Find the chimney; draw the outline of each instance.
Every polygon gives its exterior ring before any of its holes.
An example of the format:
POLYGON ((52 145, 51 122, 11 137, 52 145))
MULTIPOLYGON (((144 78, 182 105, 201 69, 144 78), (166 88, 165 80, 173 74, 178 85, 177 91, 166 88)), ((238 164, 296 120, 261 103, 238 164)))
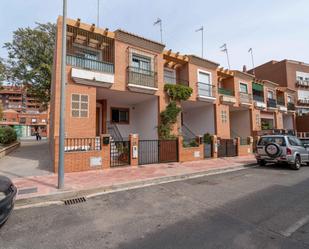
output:
POLYGON ((247 73, 245 72, 247 72, 247 68, 246 65, 243 65, 243 72, 247 73))

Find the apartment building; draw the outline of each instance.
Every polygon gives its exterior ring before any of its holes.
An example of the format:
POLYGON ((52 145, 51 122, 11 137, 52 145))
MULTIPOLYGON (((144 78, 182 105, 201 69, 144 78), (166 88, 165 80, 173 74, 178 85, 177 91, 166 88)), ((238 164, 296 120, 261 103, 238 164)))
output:
POLYGON ((3 112, 3 116, 1 121, 0 119, 0 126, 12 126, 16 130, 18 137, 22 137, 33 136, 38 128, 43 136, 47 136, 47 128, 48 118, 47 111, 40 111, 41 103, 28 93, 25 88, 16 86, 3 86, 0 90, 0 102, 2 106, 3 112))
POLYGON ((296 110, 299 115, 305 114, 309 113, 309 64, 302 62, 290 60, 283 60, 281 61, 270 61, 259 66, 249 71, 251 73, 255 73, 256 77, 263 79, 272 81, 278 83, 279 85, 296 91, 296 110))
MULTIPOLYGON (((259 130, 294 129, 294 112, 288 108, 289 103, 294 101, 293 89, 284 88, 273 82, 258 80, 251 74, 239 71, 220 68, 218 63, 193 55, 185 55, 165 49, 165 45, 119 29, 113 32, 83 23, 79 20, 67 19, 66 111, 65 122, 65 168, 67 172, 111 167, 125 165, 133 165, 163 162, 199 160, 211 156, 215 157, 222 156, 244 155, 252 152, 252 140, 259 130), (178 139, 163 140, 158 137, 158 127, 160 123, 160 113, 165 110, 170 101, 164 89, 165 84, 179 84, 190 87, 193 91, 189 99, 177 103, 181 109, 181 114, 172 130, 178 139), (197 138, 206 134, 212 137, 211 146, 206 142, 197 138), (189 141, 190 146, 182 141, 189 141)), ((52 86, 50 125, 52 160, 56 172, 58 163, 60 94, 61 52, 62 20, 60 16, 57 22, 57 36, 55 50, 52 86)))

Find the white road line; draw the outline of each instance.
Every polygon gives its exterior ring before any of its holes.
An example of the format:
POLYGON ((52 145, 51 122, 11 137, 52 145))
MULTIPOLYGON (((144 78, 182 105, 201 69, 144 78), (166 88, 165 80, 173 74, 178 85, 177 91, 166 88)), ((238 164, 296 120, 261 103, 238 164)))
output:
POLYGON ((309 222, 309 215, 306 216, 299 220, 284 231, 280 232, 280 233, 286 237, 289 237, 290 236, 300 228, 305 225, 305 224, 309 222))

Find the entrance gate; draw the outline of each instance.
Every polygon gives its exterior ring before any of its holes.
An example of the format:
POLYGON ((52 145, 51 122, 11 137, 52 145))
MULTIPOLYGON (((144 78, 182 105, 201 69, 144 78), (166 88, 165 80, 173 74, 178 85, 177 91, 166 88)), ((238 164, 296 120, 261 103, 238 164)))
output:
POLYGON ((139 165, 158 163, 173 162, 179 161, 178 160, 178 141, 176 140, 139 140, 138 153, 138 157, 139 165))
POLYGON ((235 139, 218 139, 218 157, 232 157, 237 156, 237 144, 235 139))

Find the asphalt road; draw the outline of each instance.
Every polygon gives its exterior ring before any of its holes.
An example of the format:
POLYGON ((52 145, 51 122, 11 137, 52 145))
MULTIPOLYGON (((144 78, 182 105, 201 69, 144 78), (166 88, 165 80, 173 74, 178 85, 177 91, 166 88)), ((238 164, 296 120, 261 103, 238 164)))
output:
POLYGON ((67 206, 63 205, 55 205, 44 207, 15 210, 8 222, 0 231, 0 248, 25 248, 30 249, 45 248, 79 248, 96 249, 107 248, 136 249, 166 249, 181 248, 185 249, 232 248, 252 249, 257 248, 309 248, 309 167, 304 167, 299 171, 293 171, 284 167, 265 167, 261 168, 253 168, 235 172, 210 176, 105 195, 89 199, 84 203, 67 206))

